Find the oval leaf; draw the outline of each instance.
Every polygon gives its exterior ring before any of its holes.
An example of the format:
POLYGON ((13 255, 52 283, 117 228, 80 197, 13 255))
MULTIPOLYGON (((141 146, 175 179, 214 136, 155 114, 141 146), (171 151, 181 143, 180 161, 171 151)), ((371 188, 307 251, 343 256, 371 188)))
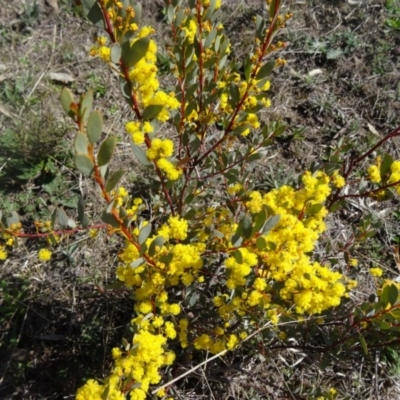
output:
POLYGON ((160 249, 163 245, 165 241, 164 237, 160 236, 158 236, 151 242, 148 253, 149 253, 150 256, 154 256, 156 252, 158 246, 160 249))
POLYGON ((131 145, 133 152, 137 159, 142 165, 147 166, 151 165, 153 163, 147 158, 146 154, 142 148, 138 146, 133 143, 131 143, 131 145))
POLYGON ((271 60, 263 65, 258 72, 255 79, 260 80, 268 76, 272 71, 276 63, 275 60, 271 60))
POLYGON ((95 144, 100 138, 103 128, 103 123, 102 116, 99 111, 95 111, 91 113, 90 114, 87 123, 86 131, 87 135, 88 138, 91 144, 95 144))
POLYGON ((92 110, 93 102, 93 91, 89 90, 83 95, 82 96, 80 102, 79 113, 80 117, 85 123, 87 119, 92 110))
POLYGON ((268 219, 268 220, 264 226, 263 230, 263 234, 265 234, 267 233, 277 225, 280 219, 280 215, 275 215, 268 219))
POLYGON ((76 153, 86 154, 87 156, 88 152, 88 141, 87 136, 81 133, 77 133, 76 137, 75 138, 74 145, 76 153))
POLYGON ((113 226, 115 228, 120 228, 120 224, 118 220, 111 214, 104 211, 101 217, 102 221, 109 225, 113 226))
POLYGON ((122 44, 121 48, 122 54, 122 59, 125 66, 129 68, 133 66, 142 59, 145 55, 148 49, 150 41, 148 37, 138 39, 131 47, 130 45, 130 41, 126 41, 126 42, 122 44))
POLYGON ((143 113, 143 119, 146 120, 151 120, 157 117, 161 111, 162 111, 163 107, 162 105, 150 105, 148 106, 147 106, 143 113))
POLYGON ((98 165, 101 166, 108 164, 112 157, 115 147, 117 138, 113 136, 111 136, 104 141, 101 146, 97 157, 98 165))
POLYGON ((64 112, 71 117, 75 116, 74 115, 74 114, 71 110, 71 106, 74 102, 73 94, 72 93, 68 88, 64 88, 61 93, 61 102, 64 112))
POLYGON ((114 43, 111 48, 111 52, 110 56, 111 60, 114 64, 118 64, 120 60, 121 56, 121 47, 119 43, 114 43))
POLYGON ((90 177, 92 173, 94 168, 94 165, 92 161, 87 155, 83 154, 76 154, 75 157, 75 165, 78 170, 79 171, 84 174, 90 177))
POLYGON ((143 227, 140 231, 138 239, 139 244, 141 245, 146 241, 150 234, 152 228, 151 223, 149 223, 143 227))
POLYGON ((118 170, 114 172, 113 172, 110 177, 109 177, 105 187, 106 191, 109 192, 116 186, 126 171, 124 170, 118 170))
POLYGON ((69 226, 69 219, 67 215, 64 210, 65 209, 59 208, 57 211, 57 219, 58 223, 62 229, 68 228, 69 226))

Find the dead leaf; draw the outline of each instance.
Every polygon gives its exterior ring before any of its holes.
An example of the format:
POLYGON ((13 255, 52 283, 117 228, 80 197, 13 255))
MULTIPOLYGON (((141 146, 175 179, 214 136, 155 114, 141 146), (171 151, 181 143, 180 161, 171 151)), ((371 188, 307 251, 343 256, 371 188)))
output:
POLYGON ((320 69, 314 69, 308 72, 308 76, 312 77, 323 73, 324 72, 320 69))
POLYGON ((7 107, 4 104, 0 103, 0 114, 2 114, 6 116, 7 117, 15 119, 19 119, 19 117, 15 114, 7 107))
POLYGON ((367 124, 370 132, 378 136, 380 136, 378 132, 374 126, 369 123, 367 124))
POLYGON ((48 75, 51 79, 56 81, 61 82, 66 84, 71 83, 75 81, 75 78, 71 75, 67 73, 49 72, 48 75))
POLYGON ((47 3, 52 7, 55 12, 58 12, 59 11, 58 6, 58 0, 46 0, 47 3))

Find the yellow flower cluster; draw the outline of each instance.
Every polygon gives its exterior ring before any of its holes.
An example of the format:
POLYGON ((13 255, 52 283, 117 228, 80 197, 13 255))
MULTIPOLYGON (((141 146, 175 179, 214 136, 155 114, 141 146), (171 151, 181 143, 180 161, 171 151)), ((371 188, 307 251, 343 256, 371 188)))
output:
MULTIPOLYGON (((162 105, 163 107, 161 111, 156 117, 159 121, 163 122, 167 121, 170 115, 169 110, 177 109, 180 105, 180 103, 173 94, 169 94, 157 89, 159 89, 159 82, 157 76, 158 69, 156 65, 157 57, 157 44, 152 40, 150 40, 147 51, 144 57, 132 67, 129 73, 129 77, 134 86, 133 90, 143 108, 144 108, 150 105, 162 105)), ((136 37, 130 41, 132 45, 139 39, 147 36, 154 32, 153 28, 144 26, 138 32, 136 37)))
POLYGON ((331 178, 331 180, 333 184, 336 188, 341 188, 345 186, 346 182, 343 176, 340 175, 338 170, 335 170, 332 175, 331 178))
POLYGON ((141 122, 133 121, 129 121, 125 126, 126 131, 131 135, 131 137, 132 141, 136 144, 140 144, 144 143, 145 134, 153 133, 154 129, 150 122, 147 121, 142 123, 141 122))
POLYGON ((175 167, 175 165, 166 158, 172 157, 174 146, 172 141, 168 139, 163 140, 156 138, 151 141, 151 147, 147 150, 146 154, 148 159, 156 162, 156 164, 166 175, 169 180, 176 180, 182 175, 182 170, 175 167))
POLYGON ((49 261, 51 259, 52 253, 50 250, 46 249, 40 249, 38 255, 39 260, 44 261, 49 261))
MULTIPOLYGON (((381 177, 381 165, 382 161, 380 156, 378 156, 375 161, 375 164, 368 167, 368 172, 369 178, 372 183, 381 183, 383 178, 385 183, 390 184, 394 184, 400 181, 400 160, 396 160, 391 163, 390 168, 390 177, 381 177)), ((395 192, 400 195, 400 185, 394 185, 395 192)))
POLYGON ((7 254, 5 246, 0 245, 0 261, 3 261, 7 259, 8 254, 7 254))
MULTIPOLYGON (((297 313, 320 313, 325 310, 340 303, 340 299, 346 294, 346 288, 342 282, 342 274, 332 271, 316 262, 312 262, 307 253, 311 252, 318 237, 325 229, 324 218, 327 214, 327 210, 322 204, 330 194, 329 177, 321 171, 314 174, 307 172, 302 176, 303 187, 297 191, 288 186, 283 186, 268 193, 263 196, 258 192, 251 193, 247 206, 251 214, 259 213, 265 206, 276 215, 280 215, 279 223, 269 232, 263 236, 266 248, 255 252, 263 262, 258 271, 258 275, 270 282, 271 280, 282 283, 283 287, 280 291, 281 298, 287 302, 294 302, 297 313)), ((240 285, 241 281, 237 279, 235 284, 240 285)))
POLYGON ((378 267, 373 267, 375 268, 370 268, 369 271, 370 274, 375 277, 380 277, 384 274, 383 273, 382 269, 378 267))
MULTIPOLYGON (((391 170, 391 174, 388 180, 388 184, 397 183, 395 182, 400 182, 400 160, 397 160, 392 163, 390 168, 391 170)), ((400 195, 400 185, 396 185, 395 188, 396 192, 400 195)))

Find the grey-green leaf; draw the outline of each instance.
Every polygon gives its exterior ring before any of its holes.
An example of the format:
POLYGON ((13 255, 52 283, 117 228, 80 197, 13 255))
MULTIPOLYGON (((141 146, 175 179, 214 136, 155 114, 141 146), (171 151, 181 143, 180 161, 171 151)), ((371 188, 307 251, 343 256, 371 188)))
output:
POLYGON ((118 183, 126 171, 124 170, 118 170, 114 172, 113 172, 108 179, 108 180, 105 187, 106 191, 109 192, 114 189, 114 188, 118 183))
POLYGON ((110 56, 111 60, 114 64, 118 64, 121 58, 122 50, 121 52, 121 47, 119 43, 114 43, 111 48, 111 52, 110 56))
POLYGON ((101 113, 98 111, 93 111, 89 116, 86 129, 87 136, 91 144, 94 144, 100 139, 103 128, 103 122, 101 113))
POLYGON ((82 0, 83 10, 90 22, 96 26, 101 27, 99 28, 104 28, 104 24, 103 15, 101 8, 97 2, 90 0, 82 0))
POLYGON ((268 219, 263 228, 263 234, 265 234, 267 233, 277 225, 280 219, 280 215, 275 215, 268 219))
POLYGON ((158 236, 151 242, 148 253, 149 253, 150 256, 154 256, 156 252, 157 247, 161 248, 163 245, 165 241, 164 237, 160 236, 158 236))
POLYGON ((81 117, 84 122, 86 122, 88 117, 92 110, 93 102, 93 91, 89 90, 83 95, 82 96, 80 102, 80 107, 79 112, 81 117))
POLYGON ((256 80, 260 80, 268 76, 272 71, 275 66, 276 63, 275 60, 271 60, 266 63, 261 67, 256 76, 256 80))
POLYGON ((68 228, 69 226, 69 219, 67 215, 64 210, 65 209, 59 208, 57 211, 57 219, 58 223, 62 229, 68 228))
POLYGON ((101 166, 108 164, 111 159, 115 149, 117 138, 114 136, 110 136, 103 142, 98 153, 97 158, 98 165, 101 166))
POLYGON ((92 161, 87 155, 83 154, 76 154, 75 157, 75 165, 78 170, 79 171, 84 174, 88 176, 91 176, 93 172, 94 166, 94 165, 92 161))
POLYGON ((77 208, 78 210, 78 219, 80 223, 81 223, 83 228, 88 228, 86 227, 90 224, 89 223, 88 219, 85 213, 85 208, 84 201, 82 196, 80 196, 78 200, 77 208))
POLYGON ((122 44, 121 48, 122 54, 122 59, 125 65, 125 66, 129 68, 133 66, 142 59, 145 55, 148 49, 150 41, 148 37, 138 39, 131 47, 130 45, 130 41, 126 41, 126 42, 122 44))
POLYGON ((64 112, 68 115, 73 118, 74 114, 71 110, 71 106, 74 102, 73 94, 72 93, 68 88, 64 88, 61 93, 61 102, 64 112))
POLYGON ((105 210, 102 214, 101 218, 103 222, 112 226, 115 228, 120 228, 120 224, 113 214, 107 213, 105 210))
POLYGON ((141 245, 146 241, 149 236, 151 232, 152 227, 150 223, 146 224, 148 225, 143 226, 143 227, 140 231, 138 239, 139 244, 141 245))
POLYGON ((88 152, 88 141, 87 136, 81 133, 77 133, 76 137, 75 138, 74 145, 76 153, 86 154, 87 156, 88 152))
POLYGON ((131 143, 131 146, 134 154, 138 160, 142 165, 147 166, 151 165, 153 163, 147 158, 146 154, 142 148, 138 146, 133 143, 131 143))
POLYGON ((151 120, 157 117, 162 110, 163 109, 163 105, 148 105, 143 112, 143 119, 146 120, 151 120))

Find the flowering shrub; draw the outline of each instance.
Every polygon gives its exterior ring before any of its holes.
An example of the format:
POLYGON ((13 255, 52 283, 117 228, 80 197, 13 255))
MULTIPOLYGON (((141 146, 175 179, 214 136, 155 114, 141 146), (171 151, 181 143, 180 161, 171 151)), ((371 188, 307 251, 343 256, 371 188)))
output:
MULTIPOLYGON (((221 0, 167 0, 165 14, 172 33, 168 49, 170 71, 176 83, 174 91, 162 91, 158 76, 156 43, 152 38, 154 28, 140 25, 141 7, 129 1, 85 0, 83 6, 86 16, 102 31, 90 53, 100 58, 119 74, 122 94, 132 109, 132 118, 125 125, 135 157, 153 176, 152 204, 148 205, 140 198, 131 198, 120 182, 126 170, 111 171, 117 137, 110 136, 97 147, 104 126, 100 112, 92 111, 93 97, 90 90, 77 101, 68 89, 63 90, 61 99, 64 110, 76 123, 78 131, 74 143, 76 168, 98 184, 106 205, 102 218, 110 232, 120 236, 125 244, 119 256, 117 278, 133 292, 135 317, 131 320, 133 339, 112 350, 114 366, 108 378, 101 382, 90 380, 78 390, 77 399, 143 399, 153 391, 160 397, 168 396, 168 389, 151 387, 164 381, 163 369, 174 364, 178 346, 189 351, 204 350, 217 355, 232 350, 264 328, 281 340, 294 335, 304 319, 317 315, 313 322, 322 326, 335 309, 339 315, 357 282, 346 277, 329 257, 316 257, 313 250, 326 228, 326 219, 351 197, 386 198, 400 192, 400 163, 385 153, 364 171, 360 165, 387 140, 400 134, 399 129, 388 135, 367 152, 344 163, 346 146, 340 143, 327 162, 303 172, 296 185, 287 185, 265 192, 258 190, 253 176, 263 152, 285 129, 278 123, 262 126, 258 112, 272 105, 269 94, 271 72, 286 63, 274 54, 286 46, 275 37, 292 16, 281 12, 281 0, 268 0, 269 18, 256 17, 254 47, 241 64, 230 59, 231 45, 217 16, 221 0), (140 217, 150 206, 152 214, 151 221, 140 217)), ((376 299, 352 310, 349 328, 334 335, 350 348, 356 341, 367 354, 368 344, 378 340, 374 333, 385 325, 386 343, 391 343, 400 319, 399 283, 384 280, 376 299)), ((3 219, 0 259, 6 259, 7 249, 20 237, 24 237, 16 214, 3 219)), ((57 221, 65 235, 76 223, 58 211, 50 224, 37 226, 37 233, 56 245, 59 236, 53 229, 57 221)), ((372 235, 374 225, 366 219, 354 234, 351 245, 372 235)), ((79 219, 84 228, 90 226, 80 200, 79 219)), ((47 262, 53 253, 42 248, 38 258, 47 262)), ((383 272, 373 267, 370 274, 378 278, 383 272)), ((339 250, 347 255, 351 252, 350 245, 339 250)))

